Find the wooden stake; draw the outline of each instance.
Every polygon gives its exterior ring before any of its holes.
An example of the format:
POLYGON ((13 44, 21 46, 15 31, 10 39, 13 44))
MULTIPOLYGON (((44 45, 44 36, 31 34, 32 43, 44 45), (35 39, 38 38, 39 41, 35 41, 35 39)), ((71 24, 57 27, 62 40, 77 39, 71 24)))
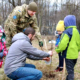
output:
POLYGON ((41 50, 44 51, 43 47, 41 47, 41 50))
POLYGON ((46 43, 46 40, 44 39, 46 50, 48 50, 46 43))
POLYGON ((64 80, 65 72, 65 57, 64 59, 64 63, 63 68, 62 79, 63 80, 64 80))

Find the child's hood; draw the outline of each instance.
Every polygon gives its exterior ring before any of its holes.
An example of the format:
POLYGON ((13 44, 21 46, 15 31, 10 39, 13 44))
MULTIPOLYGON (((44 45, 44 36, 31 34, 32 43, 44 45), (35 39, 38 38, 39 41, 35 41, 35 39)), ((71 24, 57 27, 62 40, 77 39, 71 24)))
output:
POLYGON ((76 26, 76 17, 73 15, 69 15, 64 18, 64 23, 65 27, 72 26, 76 26))

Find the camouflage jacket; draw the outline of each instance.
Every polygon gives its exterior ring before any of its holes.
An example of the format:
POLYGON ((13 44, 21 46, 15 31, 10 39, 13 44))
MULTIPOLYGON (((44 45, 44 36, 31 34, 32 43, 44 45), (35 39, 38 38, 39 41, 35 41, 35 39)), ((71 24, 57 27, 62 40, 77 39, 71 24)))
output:
POLYGON ((39 41, 42 41, 42 39, 41 39, 41 34, 40 34, 39 27, 37 26, 37 19, 36 16, 34 15, 31 17, 28 16, 28 14, 27 14, 27 8, 28 8, 28 5, 24 4, 22 6, 18 6, 14 8, 13 10, 8 17, 7 20, 5 21, 4 27, 5 27, 4 29, 5 29, 5 32, 7 36, 8 34, 11 34, 12 38, 16 34, 23 31, 22 30, 30 25, 31 27, 33 27, 35 30, 36 31, 36 36, 39 41), (10 29, 10 33, 8 33, 10 29), (8 30, 7 29, 8 29, 8 30), (8 33, 8 34, 7 34, 8 33))

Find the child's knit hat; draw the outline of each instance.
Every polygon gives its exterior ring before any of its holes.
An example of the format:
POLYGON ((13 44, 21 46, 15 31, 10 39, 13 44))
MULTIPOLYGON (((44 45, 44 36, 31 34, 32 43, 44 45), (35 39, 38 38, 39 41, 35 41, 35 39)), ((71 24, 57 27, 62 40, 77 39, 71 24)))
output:
POLYGON ((56 27, 56 31, 64 31, 64 21, 62 20, 60 20, 57 25, 56 27))

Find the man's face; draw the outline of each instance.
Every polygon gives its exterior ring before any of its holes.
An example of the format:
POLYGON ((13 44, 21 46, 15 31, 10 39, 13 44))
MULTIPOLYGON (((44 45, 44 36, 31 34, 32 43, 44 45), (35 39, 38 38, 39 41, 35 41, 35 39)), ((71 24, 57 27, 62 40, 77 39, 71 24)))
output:
POLYGON ((32 17, 36 12, 29 10, 28 9, 28 14, 32 17))
POLYGON ((32 33, 30 39, 31 41, 34 40, 35 36, 35 33, 33 36, 32 33))

